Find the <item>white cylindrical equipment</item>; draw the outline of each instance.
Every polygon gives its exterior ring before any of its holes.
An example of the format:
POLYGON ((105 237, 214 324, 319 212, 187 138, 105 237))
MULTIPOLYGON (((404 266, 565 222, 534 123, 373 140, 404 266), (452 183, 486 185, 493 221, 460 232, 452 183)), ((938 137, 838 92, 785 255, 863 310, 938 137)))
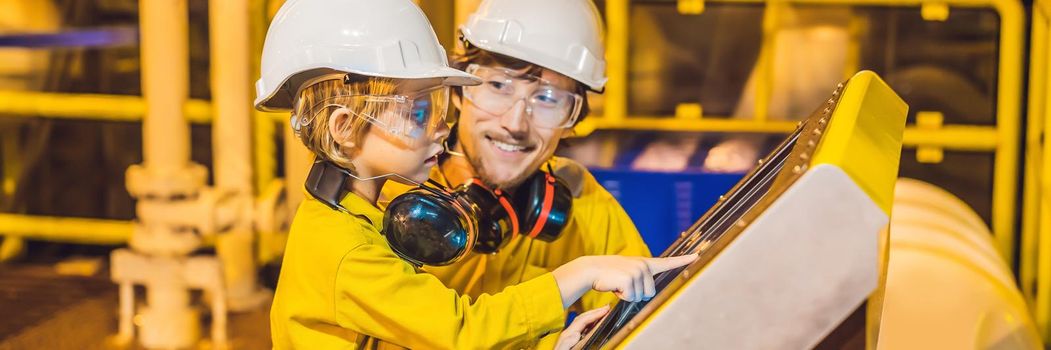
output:
POLYGON ((1041 349, 1042 345, 1024 301, 1008 268, 993 247, 990 231, 976 214, 960 200, 936 186, 912 179, 901 179, 897 182, 891 220, 889 261, 878 344, 880 349, 1041 349))

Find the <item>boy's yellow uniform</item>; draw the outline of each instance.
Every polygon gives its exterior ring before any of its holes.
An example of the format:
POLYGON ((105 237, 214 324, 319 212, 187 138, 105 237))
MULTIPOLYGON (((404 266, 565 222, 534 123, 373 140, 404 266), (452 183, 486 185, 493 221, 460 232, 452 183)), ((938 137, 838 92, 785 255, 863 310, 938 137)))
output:
MULTIPOLYGON (((448 286, 464 294, 475 297, 488 293, 492 294, 519 283, 541 276, 578 257, 589 255, 605 255, 650 256, 650 252, 633 223, 613 196, 599 184, 583 166, 569 159, 554 156, 550 162, 555 173, 568 183, 574 195, 571 218, 563 233, 556 241, 549 243, 519 235, 496 254, 469 254, 457 263, 441 267, 424 267, 425 271, 432 273, 448 286)), ((602 293, 590 291, 581 298, 577 311, 590 310, 616 301, 617 297, 610 292, 602 293)), ((389 200, 412 188, 389 180, 384 187, 381 198, 389 200)), ((440 183, 449 185, 438 167, 433 167, 430 178, 440 183)))
POLYGON ((309 196, 300 206, 293 222, 271 313, 271 331, 275 349, 353 349, 361 347, 405 347, 417 349, 462 349, 519 348, 532 346, 544 335, 558 331, 565 322, 559 290, 551 274, 532 274, 534 278, 496 293, 473 297, 460 295, 431 274, 419 273, 391 250, 381 232, 383 213, 361 197, 351 193, 340 203, 354 215, 333 210, 309 196))

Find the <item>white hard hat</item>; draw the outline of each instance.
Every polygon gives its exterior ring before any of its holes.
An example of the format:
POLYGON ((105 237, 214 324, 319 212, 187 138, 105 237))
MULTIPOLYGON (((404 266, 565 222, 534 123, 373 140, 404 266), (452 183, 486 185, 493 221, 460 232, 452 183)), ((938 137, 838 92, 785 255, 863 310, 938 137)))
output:
POLYGON ((508 56, 541 66, 572 78, 596 91, 601 91, 606 83, 603 37, 604 30, 599 12, 591 0, 484 0, 460 29, 465 41, 484 50, 508 56))
POLYGON ((303 84, 317 77, 334 73, 351 73, 375 77, 409 79, 444 78, 443 84, 454 86, 479 84, 480 80, 463 72, 449 67, 446 54, 423 12, 411 0, 342 0, 338 1, 316 0, 289 0, 280 8, 268 30, 262 53, 260 78, 256 83, 256 107, 263 110, 291 110, 294 97, 303 84))

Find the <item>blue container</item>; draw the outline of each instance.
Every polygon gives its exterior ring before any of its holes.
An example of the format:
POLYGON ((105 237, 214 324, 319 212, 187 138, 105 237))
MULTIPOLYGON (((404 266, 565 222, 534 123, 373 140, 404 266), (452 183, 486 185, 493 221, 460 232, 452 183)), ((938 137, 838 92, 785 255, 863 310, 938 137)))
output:
POLYGON ((594 168, 590 170, 598 181, 617 199, 634 222, 652 253, 658 255, 671 245, 680 233, 688 228, 743 177, 744 173, 728 174, 719 174, 694 171, 674 173, 635 171, 631 170, 594 168))

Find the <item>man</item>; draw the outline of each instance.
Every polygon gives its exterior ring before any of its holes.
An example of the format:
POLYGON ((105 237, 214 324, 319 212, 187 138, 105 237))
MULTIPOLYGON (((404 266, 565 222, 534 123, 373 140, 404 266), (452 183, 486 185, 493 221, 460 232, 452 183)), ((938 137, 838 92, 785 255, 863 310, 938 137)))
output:
MULTIPOLYGON (((598 11, 590 0, 486 0, 460 29, 465 51, 453 65, 483 79, 483 85, 457 90, 452 102, 460 115, 447 144, 449 151, 431 173, 431 179, 451 187, 460 185, 472 178, 478 178, 489 187, 511 192, 527 178, 538 171, 550 169, 568 184, 573 196, 571 217, 560 237, 550 243, 518 235, 495 254, 472 254, 449 266, 423 268, 457 291, 476 297, 499 292, 504 288, 552 270, 578 257, 589 255, 617 255, 650 256, 649 251, 632 222, 619 204, 584 167, 570 160, 553 156, 561 140, 571 135, 573 126, 588 114, 587 91, 601 92, 606 82, 602 22, 598 11)), ((616 300, 614 294, 589 292, 576 307, 578 312, 599 308, 616 300)), ((389 185, 384 189, 385 198, 393 198, 409 188, 389 185)))

